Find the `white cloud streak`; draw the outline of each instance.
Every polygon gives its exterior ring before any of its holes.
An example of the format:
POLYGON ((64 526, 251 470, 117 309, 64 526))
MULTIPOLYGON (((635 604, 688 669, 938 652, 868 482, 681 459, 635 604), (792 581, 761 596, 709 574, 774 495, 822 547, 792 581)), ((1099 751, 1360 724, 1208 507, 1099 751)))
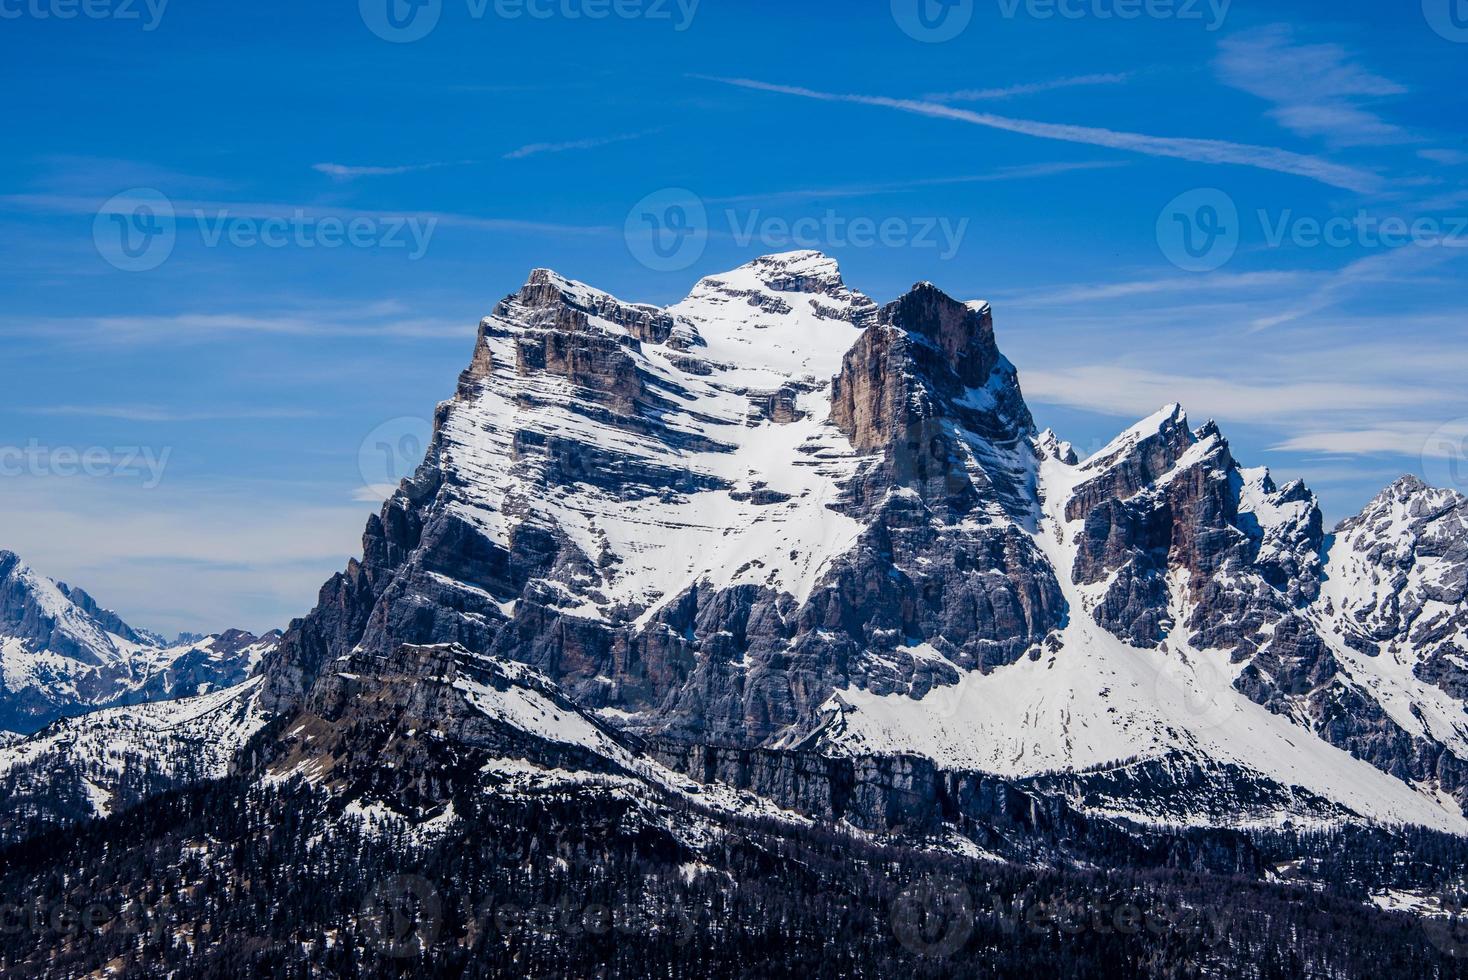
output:
POLYGON ((1004 87, 977 89, 966 89, 925 95, 923 99, 936 102, 983 101, 1003 100, 1020 96, 1043 93, 1070 88, 1122 84, 1132 78, 1132 72, 1120 73, 1099 73, 1061 78, 1038 82, 1017 84, 1004 87))
POLYGON ((399 175, 436 169, 452 165, 445 162, 390 166, 356 166, 325 162, 312 165, 312 169, 335 179, 345 181, 362 177, 399 175))
POLYGON ((1243 380, 1236 378, 1154 370, 1128 366, 1091 364, 1066 367, 1021 370, 1021 384, 1028 400, 1072 407, 1124 418, 1141 418, 1184 395, 1189 412, 1242 423, 1271 424, 1335 412, 1367 412, 1442 404, 1457 396, 1418 384, 1359 381, 1348 379, 1320 381, 1286 377, 1276 380, 1243 380))
POLYGON ((850 198, 909 192, 928 188, 1057 176, 1069 173, 1126 167, 1125 161, 1079 161, 1028 164, 999 168, 988 173, 912 180, 908 181, 815 188, 710 198, 707 202, 719 204, 748 203, 774 203, 789 201, 850 198))
POLYGON ((929 101, 834 93, 743 78, 696 75, 692 77, 743 88, 822 101, 873 106, 1041 138, 1117 149, 1158 157, 1187 160, 1200 163, 1238 165, 1298 176, 1331 186, 1358 192, 1375 192, 1385 185, 1382 177, 1374 172, 1278 148, 1211 139, 1163 137, 1077 125, 1048 123, 981 113, 929 101))
MULTIPOLYGON (((170 202, 178 222, 213 221, 225 216, 234 219, 282 219, 290 221, 312 221, 327 217, 348 220, 363 218, 378 221, 416 221, 425 226, 430 222, 437 226, 483 231, 589 236, 620 234, 622 230, 606 226, 579 226, 506 218, 495 218, 436 211, 391 211, 359 209, 307 203, 234 201, 172 198, 170 202)), ((113 208, 124 214, 131 205, 129 199, 45 194, 0 194, 0 209, 64 215, 96 215, 111 202, 113 208)))
POLYGON ((179 422, 244 420, 297 419, 320 417, 320 413, 312 410, 259 408, 198 411, 182 411, 149 405, 59 405, 27 409, 27 414, 47 416, 115 419, 124 421, 164 423, 179 422))
POLYGON ((527 144, 504 154, 503 158, 509 160, 521 159, 542 154, 592 149, 624 142, 633 141, 647 136, 650 132, 639 132, 597 137, 591 137, 559 142, 543 142, 527 144))

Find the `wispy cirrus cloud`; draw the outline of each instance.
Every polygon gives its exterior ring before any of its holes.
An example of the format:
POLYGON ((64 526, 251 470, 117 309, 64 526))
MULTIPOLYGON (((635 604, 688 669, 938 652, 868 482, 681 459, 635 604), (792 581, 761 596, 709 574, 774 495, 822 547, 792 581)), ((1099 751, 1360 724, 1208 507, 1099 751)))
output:
POLYGON ((1171 276, 1153 279, 1125 280, 1107 283, 1070 284, 1049 288, 1038 288, 1012 294, 996 294, 1005 297, 1006 305, 1018 307, 1047 307, 1173 293, 1193 295, 1219 291, 1233 291, 1245 288, 1293 286, 1308 278, 1308 273, 1294 271, 1260 271, 1235 274, 1216 272, 1202 278, 1194 276, 1171 276))
POLYGON ((1437 148, 1429 148, 1416 151, 1418 156, 1429 161, 1450 166, 1468 163, 1468 152, 1453 149, 1437 148))
POLYGON ((461 165, 469 161, 457 161, 453 162, 436 162, 391 166, 349 165, 327 162, 313 164, 312 169, 335 179, 345 181, 363 177, 380 176, 391 176, 431 170, 449 166, 461 165))
POLYGON ((368 509, 361 504, 322 505, 328 488, 302 489, 241 477, 202 486, 169 473, 158 486, 147 490, 112 479, 65 479, 21 477, 0 481, 0 542, 34 562, 47 575, 88 583, 86 587, 133 624, 166 632, 211 631, 233 626, 260 631, 283 626, 308 608, 317 588, 354 553, 368 509))
POLYGON ((593 149, 610 145, 637 140, 650 135, 653 131, 642 132, 583 138, 557 142, 542 142, 526 144, 504 154, 502 159, 513 160, 544 154, 593 149))
POLYGON ((1406 94, 1409 89, 1358 64, 1343 46, 1327 43, 1298 43, 1288 25, 1275 25, 1235 35, 1220 42, 1215 68, 1221 82, 1272 103, 1268 115, 1282 126, 1299 135, 1323 138, 1335 146, 1383 145, 1410 141, 1413 137, 1406 130, 1381 118, 1368 107, 1376 101, 1406 94))
MULTIPOLYGON (((218 221, 225 216, 231 219, 283 219, 288 221, 307 222, 327 217, 346 220, 362 218, 378 221, 417 221, 422 224, 495 232, 514 232, 600 236, 621 233, 610 226, 569 225, 511 218, 489 217, 441 211, 396 211, 349 208, 308 203, 244 201, 184 198, 170 198, 177 221, 218 221)), ((45 194, 0 194, 0 209, 49 214, 94 215, 105 210, 126 213, 132 206, 132 200, 123 195, 108 199, 94 196, 45 194)))
POLYGON ((692 75, 697 78, 743 88, 822 101, 868 105, 1048 139, 1105 147, 1160 157, 1188 160, 1201 163, 1236 165, 1295 175, 1347 190, 1363 192, 1379 191, 1386 183, 1379 173, 1284 149, 1212 139, 1163 137, 1077 125, 1040 122, 971 111, 932 101, 835 93, 744 78, 692 75))
POLYGON ((1037 402, 1080 408, 1123 418, 1141 418, 1183 395, 1190 410, 1239 423, 1275 424, 1283 418, 1320 417, 1323 413, 1373 411, 1440 404, 1456 397, 1450 392, 1434 391, 1409 382, 1385 383, 1361 379, 1313 380, 1303 375, 1284 375, 1256 380, 1110 364, 1088 364, 1063 367, 1022 370, 1021 381, 1026 396, 1037 402))
POLYGON ((125 421, 167 423, 174 422, 319 418, 320 413, 314 410, 257 408, 193 410, 183 411, 152 405, 57 405, 26 409, 27 414, 49 416, 115 419, 125 421))
POLYGON ((356 318, 349 315, 328 316, 313 312, 289 311, 280 313, 245 314, 190 312, 168 314, 89 317, 31 317, 15 316, 0 318, 0 336, 42 337, 59 342, 127 346, 153 343, 208 342, 246 334, 312 337, 365 337, 419 339, 472 336, 474 326, 461 320, 439 320, 428 318, 356 318))
POLYGON ((914 191, 927 188, 1057 176, 1068 173, 1125 167, 1125 161, 1078 161, 1029 164, 998 168, 987 173, 880 183, 861 184, 748 194, 709 198, 709 203, 731 204, 736 203, 775 203, 783 201, 852 198, 914 191))
POLYGON ((1410 283, 1419 280, 1424 273, 1445 263, 1468 256, 1468 241, 1443 240, 1432 244, 1411 244, 1373 254, 1350 262, 1344 267, 1330 274, 1309 293, 1278 310, 1254 319, 1251 324, 1251 333, 1279 326, 1332 308, 1363 290, 1390 284, 1410 283))
POLYGON ((926 94, 923 99, 936 102, 982 101, 995 101, 1071 88, 1123 84, 1133 76, 1131 72, 1117 73, 1098 73, 1066 77, 1037 82, 1016 84, 1003 87, 968 89, 926 94))
POLYGON ((1358 456, 1389 455, 1407 457, 1449 458, 1449 452, 1443 447, 1437 447, 1430 437, 1436 426, 1431 422, 1398 424, 1358 429, 1312 431, 1293 436, 1269 447, 1270 451, 1307 453, 1331 456, 1358 456))

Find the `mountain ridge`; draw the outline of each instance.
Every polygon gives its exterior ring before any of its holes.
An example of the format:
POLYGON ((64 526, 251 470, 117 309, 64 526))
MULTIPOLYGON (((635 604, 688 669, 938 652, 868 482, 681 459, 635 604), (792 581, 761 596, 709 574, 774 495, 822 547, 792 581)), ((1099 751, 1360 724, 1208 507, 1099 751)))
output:
POLYGON ((279 635, 277 631, 260 636, 236 629, 203 637, 182 637, 172 643, 148 631, 134 629, 82 589, 43 577, 12 552, 0 550, 0 728, 31 734, 62 718, 103 708, 189 696, 238 684, 251 673, 279 635))

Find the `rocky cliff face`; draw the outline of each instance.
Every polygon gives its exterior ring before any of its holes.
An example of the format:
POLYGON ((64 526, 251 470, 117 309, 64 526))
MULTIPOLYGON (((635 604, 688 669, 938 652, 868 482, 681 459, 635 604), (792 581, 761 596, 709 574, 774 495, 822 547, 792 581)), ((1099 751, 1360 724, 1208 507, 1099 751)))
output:
POLYGON ((1192 430, 1176 405, 1131 429, 1094 458, 1078 466, 1064 518, 1077 527, 1074 581, 1089 592, 1095 622, 1130 645, 1164 651, 1182 644, 1202 657, 1226 657, 1234 690, 1351 754, 1411 784, 1429 786, 1468 801, 1463 792, 1463 704, 1439 696, 1457 683, 1454 637, 1461 636, 1463 557, 1462 497, 1430 489, 1411 478, 1400 481, 1327 540, 1316 499, 1301 482, 1278 488, 1266 471, 1239 468, 1216 424, 1192 430), (1407 654, 1410 665, 1402 670, 1379 657, 1383 639, 1407 654), (1432 626, 1413 636, 1413 624, 1432 602, 1440 603, 1432 626))
POLYGON ((116 613, 105 609, 83 590, 43 578, 11 552, 0 551, 0 728, 31 733, 58 719, 106 707, 190 696, 234 685, 244 680, 279 636, 273 633, 260 638, 236 629, 219 635, 170 643, 155 635, 129 627, 116 613))
MULTIPOLYGON (((367 524, 362 558, 326 584, 315 610, 293 624, 265 666, 261 705, 284 715, 303 710, 344 657, 393 657, 400 648, 450 643, 542 672, 577 705, 629 733, 687 746, 817 747, 826 752, 897 751, 1020 777, 1135 759, 1167 760, 1179 772, 1230 764, 1306 795, 1264 795, 1309 810, 1316 798, 1366 816, 1373 792, 1393 819, 1455 822, 1430 793, 1458 791, 1457 689, 1468 685, 1447 645, 1463 603, 1450 580, 1420 578, 1406 607, 1350 605, 1348 624, 1325 564, 1338 560, 1309 488, 1239 466, 1217 425, 1194 429, 1176 405, 1141 423, 1084 463, 1052 434, 1036 434, 1014 368, 998 349, 989 305, 956 301, 926 282, 881 308, 847 286, 830 258, 807 252, 769 256, 699 283, 686 300, 665 309, 630 303, 541 269, 481 322, 474 352, 453 399, 439 406, 426 462, 367 524), (1404 691, 1382 696, 1388 675, 1366 663, 1367 645, 1405 630, 1398 644, 1433 645, 1404 691), (1442 729, 1406 723, 1421 700, 1441 697, 1442 729)), ((1451 533, 1424 529, 1416 562, 1453 556, 1451 533)), ((1389 550, 1369 559, 1383 569, 1402 558, 1389 550)))

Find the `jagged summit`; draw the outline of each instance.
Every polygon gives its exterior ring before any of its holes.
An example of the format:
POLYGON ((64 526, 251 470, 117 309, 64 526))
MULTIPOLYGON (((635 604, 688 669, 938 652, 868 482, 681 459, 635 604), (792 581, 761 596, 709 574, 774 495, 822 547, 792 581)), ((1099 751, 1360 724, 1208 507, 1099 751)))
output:
POLYGON ((723 275, 727 276, 747 271, 772 288, 780 292, 841 293, 847 289, 837 260, 817 250, 798 250, 761 256, 723 275))
POLYGON ((1404 503, 1418 500, 1423 507, 1444 506, 1455 506, 1459 503, 1468 500, 1460 490, 1432 486, 1413 474, 1404 474, 1382 489, 1364 510, 1369 511, 1393 502, 1404 503))

